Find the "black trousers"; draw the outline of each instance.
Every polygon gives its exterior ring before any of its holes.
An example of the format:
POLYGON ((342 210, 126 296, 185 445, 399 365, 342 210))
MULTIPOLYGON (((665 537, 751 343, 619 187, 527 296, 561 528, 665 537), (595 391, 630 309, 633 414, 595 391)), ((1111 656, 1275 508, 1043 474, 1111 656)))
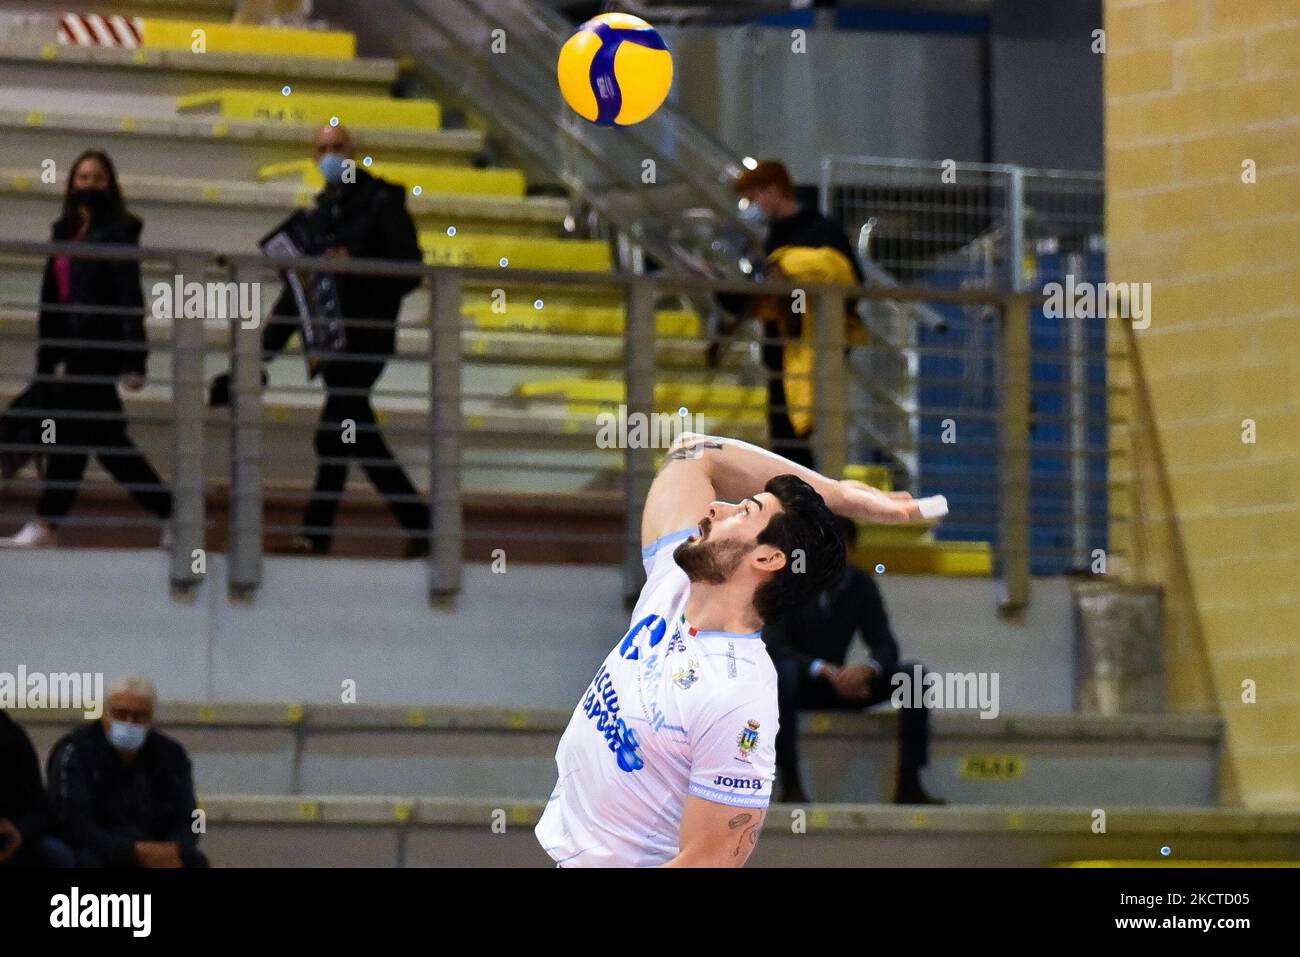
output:
POLYGON ((348 363, 344 360, 325 370, 327 397, 315 435, 314 446, 319 458, 313 492, 303 517, 304 534, 318 551, 328 551, 341 495, 346 483, 350 461, 357 460, 399 524, 412 536, 427 536, 430 525, 430 513, 426 503, 388 447, 379 429, 369 393, 382 370, 382 365, 374 363, 348 363), (355 423, 355 442, 344 442, 344 424, 348 419, 355 423))
MULTIPOLYGON (((778 678, 779 729, 776 741, 777 768, 785 780, 791 782, 800 780, 797 735, 797 716, 799 710, 862 710, 890 699, 894 689, 891 683, 892 674, 905 673, 912 677, 912 662, 899 662, 890 675, 875 674, 871 683, 869 697, 861 701, 842 698, 826 679, 810 677, 803 662, 793 658, 781 657, 774 660, 778 678)), ((918 770, 928 764, 929 728, 929 713, 927 708, 899 707, 899 770, 904 774, 918 770)))
MULTIPOLYGON (((45 484, 36 509, 40 518, 55 528, 71 509, 78 495, 91 451, 104 467, 142 507, 165 521, 172 514, 172 498, 161 478, 130 439, 123 407, 114 383, 71 383, 55 382, 46 394, 55 428, 54 441, 47 453, 45 484)), ((70 369, 69 375, 87 374, 70 369)))

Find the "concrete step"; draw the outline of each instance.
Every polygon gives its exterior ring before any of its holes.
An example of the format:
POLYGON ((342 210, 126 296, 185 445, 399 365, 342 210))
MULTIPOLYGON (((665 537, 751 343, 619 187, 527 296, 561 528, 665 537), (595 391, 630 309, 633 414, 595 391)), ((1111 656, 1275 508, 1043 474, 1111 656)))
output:
MULTIPOLYGON (((463 307, 462 355, 466 365, 499 364, 519 366, 521 375, 537 375, 537 367, 611 368, 622 362, 622 340, 614 334, 622 324, 622 309, 591 306, 557 306, 538 311, 521 307, 503 321, 486 304, 474 302, 467 293, 463 307), (520 331, 530 322, 533 331, 520 331)), ((661 372, 708 373, 713 381, 735 383, 745 370, 733 353, 719 371, 707 369, 701 340, 680 337, 675 330, 699 324, 692 312, 663 309, 655 317, 662 334, 656 340, 656 361, 661 372)), ((25 309, 0 307, 0 377, 24 378, 31 373, 37 328, 33 305, 25 309)), ((421 327, 424 313, 418 308, 404 309, 397 340, 397 356, 415 363, 428 361, 428 331, 421 327)), ((171 334, 171 320, 148 318, 145 325, 155 360, 165 359, 171 334)), ((213 319, 204 321, 205 343, 209 351, 224 356, 229 347, 229 321, 213 319)), ((4 282, 4 271, 0 267, 0 301, 13 302, 40 277, 33 275, 11 287, 4 282)), ((147 271, 144 282, 146 288, 171 278, 147 271)), ((168 380, 161 365, 150 374, 168 380)), ((411 389, 422 385, 412 378, 411 389)))
MULTIPOLYGON (((312 124, 273 124, 187 115, 148 116, 121 111, 48 110, 29 103, 0 107, 0 133, 5 139, 4 166, 15 175, 27 175, 31 189, 39 192, 42 161, 52 157, 59 166, 71 162, 92 140, 111 154, 122 176, 176 177, 184 170, 211 182, 256 182, 258 169, 277 163, 301 160, 306 155, 316 127, 312 124)), ((484 134, 476 130, 438 130, 432 131, 368 130, 356 136, 359 151, 396 163, 431 163, 464 166, 483 148, 484 134)))
MULTIPOLYGON (((172 702, 160 708, 159 723, 190 749, 200 791, 233 794, 436 794, 454 796, 509 795, 522 799, 547 795, 555 781, 554 750, 570 711, 208 702, 172 702)), ((924 778, 933 793, 961 805, 1087 804, 1091 806, 1212 806, 1220 732, 1218 720, 1191 716, 1008 715, 986 720, 973 713, 944 712, 934 715, 931 765, 924 778)), ((825 802, 879 802, 892 800, 897 715, 886 709, 863 714, 817 713, 801 715, 802 755, 813 798, 825 802)), ((69 723, 69 715, 37 711, 21 715, 40 748, 48 748, 69 723)))
POLYGON ((0 91, 0 106, 41 110, 160 116, 175 115, 177 96, 205 92, 217 87, 254 92, 280 89, 286 85, 299 94, 369 95, 386 96, 398 75, 395 61, 357 58, 343 60, 209 52, 198 55, 187 50, 152 50, 25 43, 0 45, 0 69, 5 79, 0 91))
MULTIPOLYGON (((1187 860, 1259 864, 1300 859, 1300 813, 1224 809, 1200 810, 1112 806, 1106 810, 1105 833, 1094 833, 1095 808, 1083 805, 1064 806, 925 808, 825 804, 806 807, 772 805, 750 867, 1037 867, 1084 860, 1160 861, 1162 847, 1187 860)), ((200 798, 208 819, 202 845, 216 866, 318 867, 519 866, 553 867, 532 832, 545 804, 540 801, 390 797, 363 799, 330 796, 248 797, 215 794, 200 798)))
MULTIPOLYGON (((4 607, 0 636, 8 660, 41 671, 101 671, 111 678, 129 670, 151 675, 167 699, 338 702, 342 678, 356 679, 363 704, 400 706, 419 701, 454 707, 540 708, 571 712, 595 668, 628 628, 619 559, 582 551, 597 530, 617 548, 623 517, 617 494, 545 496, 504 494, 467 497, 466 511, 484 534, 478 545, 506 549, 506 574, 484 559, 464 564, 462 588, 452 607, 427 601, 428 568, 422 562, 266 556, 261 586, 253 600, 230 594, 227 556, 209 553, 206 577, 188 595, 174 596, 167 587, 167 557, 155 548, 61 549, 21 552, 0 549, 4 607), (569 564, 537 563, 521 554, 526 541, 555 555, 567 550, 569 564), (538 641, 546 647, 543 665, 519 668, 519 661, 537 661, 538 641), (77 594, 77 602, 50 602, 51 595, 77 594)), ((1004 714, 1070 714, 1078 680, 1072 652, 1070 582, 1063 578, 1034 578, 1031 606, 1016 620, 996 615, 996 585, 980 579, 882 575, 877 580, 906 656, 936 672, 997 674, 1004 714)), ((309 481, 312 460, 305 459, 298 480, 309 481)), ((501 450, 502 459, 519 453, 516 440, 501 450)), ((71 517, 94 518, 88 506, 79 506, 71 517)), ((134 508, 129 517, 138 523, 149 517, 134 508)), ((855 647, 848 661, 861 661, 866 653, 855 647)))
POLYGON ((238 0, 77 0, 63 4, 52 5, 48 0, 1 0, 0 9, 6 12, 49 14, 51 6, 86 13, 97 13, 105 15, 140 16, 181 16, 197 19, 230 23, 235 11, 238 0))
MULTIPOLYGON (((505 168, 472 168, 464 166, 434 165, 427 163, 399 163, 380 160, 367 163, 364 156, 358 158, 357 163, 372 175, 403 186, 411 196, 431 194, 470 196, 486 196, 521 199, 525 194, 526 184, 522 170, 505 168)), ((308 157, 262 166, 257 173, 258 182, 281 182, 315 193, 325 187, 324 177, 315 163, 308 157)))
MULTIPOLYGON (((122 186, 132 212, 146 223, 141 241, 154 248, 202 248, 235 253, 254 253, 259 239, 284 220, 293 209, 313 206, 315 193, 292 185, 150 177, 122 176, 122 186)), ((484 250, 481 265, 497 266, 497 260, 489 257, 498 249, 510 255, 522 240, 551 245, 568 205, 552 198, 475 196, 441 193, 409 198, 408 209, 419 226, 430 231, 456 224, 484 250)), ((0 196, 5 204, 7 234, 32 241, 48 241, 50 221, 57 215, 58 206, 45 184, 35 184, 30 173, 0 169, 0 196)))
POLYGON ((293 90, 291 84, 286 84, 290 91, 287 95, 280 89, 249 90, 234 88, 207 89, 179 97, 176 101, 177 113, 233 120, 322 125, 336 120, 349 128, 420 131, 431 132, 441 128, 441 106, 433 100, 397 99, 386 96, 347 94, 332 91, 325 93, 309 93, 293 90))

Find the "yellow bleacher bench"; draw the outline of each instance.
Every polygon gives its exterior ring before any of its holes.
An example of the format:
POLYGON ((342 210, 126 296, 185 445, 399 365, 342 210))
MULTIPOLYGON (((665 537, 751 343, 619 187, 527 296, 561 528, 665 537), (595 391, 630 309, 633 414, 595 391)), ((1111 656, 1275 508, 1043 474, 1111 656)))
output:
MULTIPOLYGON (((516 198, 523 198, 525 191, 525 179, 522 171, 510 169, 481 169, 465 166, 442 166, 376 162, 364 167, 362 157, 357 158, 358 165, 373 175, 404 186, 409 190, 419 185, 422 195, 485 195, 516 198)), ((324 187, 324 180, 316 165, 308 158, 265 165, 258 170, 258 179, 262 181, 296 179, 306 188, 316 191, 324 187)))
POLYGON ((563 270, 577 272, 609 272, 613 265, 608 243, 601 240, 554 239, 538 237, 489 234, 472 234, 460 232, 450 236, 445 232, 426 231, 419 234, 420 244, 430 264, 475 267, 499 267, 504 258, 507 268, 549 270, 563 270))
MULTIPOLYGON (((761 387, 751 387, 725 383, 684 383, 660 382, 655 385, 655 404, 661 410, 674 413, 684 407, 692 414, 702 414, 707 422, 766 421, 766 390, 761 387)), ((626 401, 625 384, 620 380, 588 379, 553 379, 522 383, 516 387, 515 394, 521 398, 563 400, 570 415, 590 416, 609 411, 626 401)))
POLYGON ((892 491, 892 473, 886 465, 859 464, 851 464, 845 466, 843 478, 859 481, 885 491, 892 491))
MULTIPOLYGON (((494 311, 490 300, 470 301, 467 297, 462 303, 462 314, 473 327, 483 330, 510 331, 537 331, 582 335, 618 336, 624 332, 626 310, 617 306, 552 305, 544 303, 543 309, 536 309, 531 301, 509 301, 502 312, 494 311)), ((701 334, 700 318, 692 310, 666 309, 655 312, 656 336, 694 338, 701 334)))
POLYGON ((989 542, 933 540, 926 537, 912 543, 874 540, 880 526, 867 526, 860 529, 858 546, 850 554, 850 564, 867 569, 874 569, 877 564, 883 565, 886 573, 924 574, 963 577, 988 577, 993 572, 993 554, 989 542))
POLYGON ((437 102, 429 100, 402 100, 384 97, 290 92, 286 97, 281 90, 254 91, 230 89, 218 89, 178 97, 177 111, 212 113, 231 120, 258 120, 263 122, 324 124, 336 117, 342 125, 357 128, 405 129, 430 131, 441 129, 441 109, 437 102))
POLYGON ((194 50, 196 43, 202 40, 204 52, 235 54, 252 54, 333 59, 353 59, 356 54, 356 38, 351 32, 250 25, 223 24, 196 20, 146 18, 139 20, 143 48, 194 50))

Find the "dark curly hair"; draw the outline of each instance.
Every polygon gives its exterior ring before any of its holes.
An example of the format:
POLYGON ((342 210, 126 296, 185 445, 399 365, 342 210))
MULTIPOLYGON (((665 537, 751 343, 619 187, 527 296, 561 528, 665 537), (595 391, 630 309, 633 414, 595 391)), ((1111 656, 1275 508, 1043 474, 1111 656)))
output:
POLYGON ((757 537, 757 543, 776 546, 788 557, 785 567, 757 589, 754 596, 754 608, 764 622, 771 622, 836 582, 842 576, 846 561, 846 549, 836 518, 820 495, 810 485, 794 475, 788 474, 773 477, 764 488, 781 502, 782 512, 773 516, 766 527, 757 537))

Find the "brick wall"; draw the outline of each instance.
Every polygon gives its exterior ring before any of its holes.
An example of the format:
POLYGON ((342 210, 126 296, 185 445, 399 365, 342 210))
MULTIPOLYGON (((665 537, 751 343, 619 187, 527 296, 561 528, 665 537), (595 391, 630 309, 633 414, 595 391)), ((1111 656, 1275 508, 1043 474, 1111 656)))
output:
MULTIPOLYGON (((1135 577, 1155 578, 1167 587, 1170 705, 1177 710, 1220 711, 1228 724, 1222 799, 1259 807, 1300 805, 1300 0, 1105 0, 1105 110, 1109 280, 1152 283, 1151 327, 1133 333, 1149 389, 1154 430, 1132 456, 1143 520, 1115 522, 1113 542, 1136 560, 1135 577), (1242 703, 1242 682, 1256 684, 1258 703, 1242 703), (1254 162, 1256 183, 1243 183, 1243 161, 1254 162), (1254 421, 1256 442, 1243 442, 1244 419, 1254 421)), ((1112 444, 1125 447, 1129 439, 1117 430, 1112 444)))

